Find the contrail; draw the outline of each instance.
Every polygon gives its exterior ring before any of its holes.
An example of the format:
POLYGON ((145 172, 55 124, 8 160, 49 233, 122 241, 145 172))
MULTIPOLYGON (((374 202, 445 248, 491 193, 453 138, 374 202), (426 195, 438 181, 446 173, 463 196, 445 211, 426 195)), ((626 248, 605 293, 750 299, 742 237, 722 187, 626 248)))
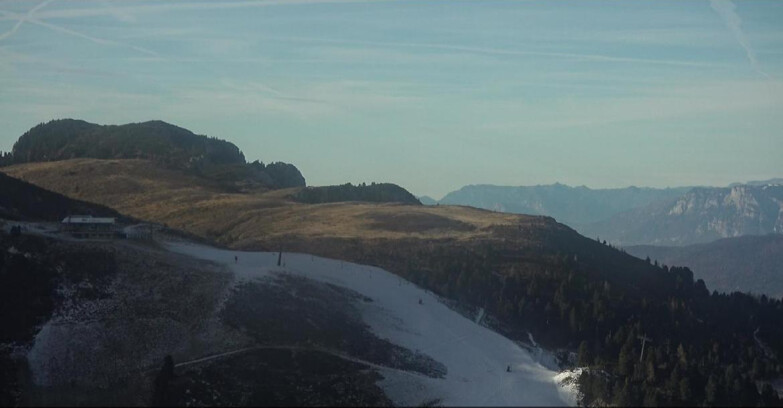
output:
POLYGON ((422 48, 429 49, 435 49, 482 54, 528 56, 539 56, 582 60, 627 63, 652 64, 681 66, 708 67, 715 66, 711 63, 692 61, 668 60, 627 57, 598 54, 539 51, 516 50, 497 48, 493 48, 457 45, 430 43, 390 42, 334 39, 305 37, 294 37, 264 36, 265 39, 282 41, 356 45, 387 47, 422 48))
POLYGON ((78 18, 111 15, 116 15, 120 13, 134 14, 143 13, 155 13, 188 10, 218 10, 294 5, 319 4, 361 3, 392 2, 396 0, 274 0, 252 1, 245 0, 241 1, 221 0, 219 1, 196 1, 156 2, 152 4, 134 5, 132 1, 120 2, 123 6, 109 7, 97 7, 78 9, 74 8, 54 10, 48 10, 37 15, 38 19, 67 18, 78 18))
POLYGON ((51 24, 37 19, 32 18, 27 20, 30 23, 35 24, 57 31, 68 34, 88 40, 101 45, 116 46, 125 46, 137 51, 143 53, 153 56, 160 57, 160 54, 154 51, 141 47, 112 40, 90 36, 64 27, 51 24))
MULTIPOLYGON (((4 33, 0 34, 0 40, 3 40, 15 34, 25 21, 32 17, 39 10, 46 6, 54 0, 45 0, 33 8, 28 11, 25 16, 12 15, 14 17, 18 17, 17 23, 8 31, 4 33)), ((12 14, 5 12, 2 14, 10 15, 12 14)))
POLYGON ((30 10, 24 15, 9 12, 4 10, 0 10, 0 14, 17 19, 17 23, 8 31, 0 34, 0 40, 6 39, 15 34, 24 22, 34 24, 67 34, 85 39, 102 45, 117 46, 123 46, 128 47, 136 51, 156 57, 161 57, 158 53, 148 49, 130 44, 127 44, 116 41, 90 36, 67 28, 49 23, 37 18, 36 12, 56 0, 45 0, 30 10))
POLYGON ((754 51, 750 46, 746 37, 741 27, 742 21, 735 11, 735 5, 729 0, 710 0, 711 8, 717 12, 729 28, 740 45, 745 51, 748 59, 753 69, 764 77, 768 78, 771 76, 763 71, 760 67, 754 51))

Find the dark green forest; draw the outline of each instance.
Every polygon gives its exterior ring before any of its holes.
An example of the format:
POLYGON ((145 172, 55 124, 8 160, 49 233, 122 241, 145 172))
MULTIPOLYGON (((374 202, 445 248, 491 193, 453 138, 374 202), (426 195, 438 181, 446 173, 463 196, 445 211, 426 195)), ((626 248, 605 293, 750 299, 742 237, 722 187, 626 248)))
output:
POLYGON ((227 183, 274 188, 298 187, 305 186, 305 179, 294 165, 278 162, 267 165, 257 161, 247 164, 243 153, 233 143, 213 137, 197 135, 185 129, 160 121, 152 121, 122 125, 98 125, 80 120, 62 119, 40 124, 32 128, 20 137, 14 145, 11 153, 0 154, 0 166, 23 163, 62 160, 81 158, 108 159, 144 159, 153 161, 168 168, 180 170, 202 177, 227 183))
MULTIPOLYGON (((757 381, 781 377, 783 370, 778 357, 783 350, 783 304, 781 300, 738 293, 726 294, 710 293, 701 279, 694 282, 692 272, 686 268, 652 266, 652 286, 632 288, 611 276, 623 271, 598 271, 569 255, 550 255, 542 259, 533 254, 505 253, 488 244, 466 252, 444 253, 433 257, 421 252, 419 259, 440 259, 442 263, 422 269, 412 262, 407 269, 406 277, 442 295, 485 308, 504 323, 506 335, 524 340, 523 332, 530 331, 542 343, 552 348, 565 348, 577 351, 577 366, 588 367, 579 378, 583 404, 634 406, 722 405, 775 406, 782 403, 768 384, 757 388, 757 381), (530 273, 528 258, 544 267, 545 273, 530 273), (642 335, 653 341, 645 344, 644 356, 641 360, 642 335)), ((448 251, 442 246, 434 251, 448 251)))
POLYGON ((291 197, 296 201, 304 203, 315 204, 350 201, 379 202, 395 202, 408 204, 421 205, 418 199, 405 189, 397 185, 389 183, 373 183, 369 185, 363 183, 355 186, 350 183, 339 185, 330 186, 308 187, 297 192, 291 197))

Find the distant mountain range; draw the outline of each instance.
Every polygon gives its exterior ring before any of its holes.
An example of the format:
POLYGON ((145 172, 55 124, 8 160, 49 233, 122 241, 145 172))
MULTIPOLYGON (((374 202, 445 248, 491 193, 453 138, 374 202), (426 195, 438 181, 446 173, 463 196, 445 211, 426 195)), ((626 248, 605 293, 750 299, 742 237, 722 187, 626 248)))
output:
POLYGON ((691 188, 685 187, 661 189, 632 187, 612 189, 591 189, 583 186, 573 187, 557 183, 550 185, 524 186, 517 187, 488 185, 469 185, 448 194, 439 201, 440 204, 467 205, 496 211, 551 216, 562 222, 572 226, 603 220, 621 212, 653 203, 670 200, 680 196, 691 188))
POLYGON ((728 187, 732 187, 742 185, 762 186, 769 185, 779 185, 783 184, 783 178, 773 178, 766 180, 757 180, 745 182, 739 182, 730 184, 728 187))
POLYGON ((424 196, 420 198, 423 204, 442 204, 465 205, 503 212, 551 216, 576 229, 585 236, 606 240, 617 245, 684 245, 711 241, 722 238, 753 234, 783 233, 783 184, 777 183, 781 178, 728 187, 682 187, 661 189, 631 187, 615 189, 591 189, 583 186, 572 187, 561 184, 516 187, 487 185, 470 185, 448 194, 442 200, 429 202, 424 196))
POLYGON ((661 203, 657 203, 618 214, 606 220, 577 227, 583 234, 592 237, 597 236, 622 246, 643 244, 658 245, 684 245, 707 242, 722 238, 773 233, 783 233, 783 185, 769 185, 759 186, 742 185, 726 188, 695 188, 676 199, 661 203))
POLYGON ((708 288, 722 292, 743 291, 783 298, 783 234, 769 234, 760 236, 747 236, 721 239, 705 244, 698 244, 680 247, 644 246, 631 246, 625 248, 628 253, 643 259, 648 257, 663 264, 689 267, 693 272, 695 278, 704 279, 708 288))

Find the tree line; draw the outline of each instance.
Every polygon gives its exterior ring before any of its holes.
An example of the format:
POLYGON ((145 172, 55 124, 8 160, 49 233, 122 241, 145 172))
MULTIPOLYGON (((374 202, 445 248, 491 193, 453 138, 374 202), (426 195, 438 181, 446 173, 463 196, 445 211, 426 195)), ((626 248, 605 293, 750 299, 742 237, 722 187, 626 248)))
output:
POLYGON ((650 265, 652 285, 633 288, 633 280, 623 281, 611 278, 607 272, 623 273, 621 264, 616 271, 596 271, 590 262, 581 262, 576 255, 545 253, 523 250, 516 254, 500 250, 490 242, 466 248, 447 245, 431 245, 395 254, 406 266, 398 269, 405 277, 443 296, 485 309, 502 323, 504 334, 525 341, 527 331, 548 348, 572 350, 575 355, 574 364, 585 369, 579 379, 582 405, 616 404, 624 406, 715 405, 776 406, 782 403, 766 380, 782 377, 783 369, 779 357, 783 351, 783 304, 782 300, 736 292, 730 294, 710 293, 702 280, 694 281, 692 272, 687 268, 650 265), (649 339, 642 354, 642 337, 649 339))

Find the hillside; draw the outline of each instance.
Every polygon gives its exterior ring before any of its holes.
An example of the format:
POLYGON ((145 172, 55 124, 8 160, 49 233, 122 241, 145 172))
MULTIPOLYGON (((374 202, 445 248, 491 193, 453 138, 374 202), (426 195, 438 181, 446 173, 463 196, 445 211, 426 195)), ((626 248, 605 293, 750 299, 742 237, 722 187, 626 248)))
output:
POLYGON ((228 265, 201 260, 172 252, 155 243, 127 241, 76 241, 45 238, 30 234, 10 237, 0 228, 0 350, 0 403, 5 406, 86 405, 90 406, 285 405, 389 406, 390 402, 379 382, 381 369, 429 378, 428 358, 377 337, 361 319, 359 311, 365 301, 353 292, 325 284, 268 273, 269 279, 258 281, 243 278, 228 265), (173 368, 169 374, 161 366, 165 358, 171 358, 173 368), (310 295, 304 300, 288 294, 304 290, 310 295), (331 321, 328 331, 316 322, 331 321))
POLYGON ((557 183, 552 185, 522 186, 517 187, 486 185, 470 185, 448 194, 439 201, 440 204, 464 205, 504 212, 550 216, 573 227, 577 227, 582 224, 603 220, 623 211, 678 197, 691 188, 687 187, 660 189, 631 187, 614 189, 591 189, 583 186, 572 187, 557 183))
POLYGON ((591 237, 597 236, 619 245, 684 245, 709 242, 717 239, 747 235, 760 235, 772 233, 783 233, 783 185, 769 185, 759 186, 744 185, 727 188, 695 188, 676 199, 621 213, 607 220, 580 227, 580 232, 591 237))
POLYGON ((647 257, 664 264, 690 267, 695 277, 703 279, 710 289, 725 292, 741 291, 783 298, 783 234, 769 234, 760 236, 748 236, 720 239, 709 243, 675 247, 645 246, 631 246, 624 248, 631 254, 643 259, 647 257))
POLYGON ((69 215, 92 215, 98 217, 113 217, 123 220, 128 220, 112 208, 73 199, 44 189, 0 173, 0 214, 0 218, 14 220, 36 220, 59 221, 69 215))
POLYGON ((20 137, 14 145, 10 157, 3 157, 4 164, 14 164, 65 160, 80 158, 107 159, 142 159, 152 161, 171 169, 185 170, 191 174, 220 182, 234 188, 283 188, 304 186, 306 181, 295 166, 283 163, 273 163, 266 165, 257 161, 247 165, 244 155, 237 146, 227 141, 195 134, 186 129, 175 126, 162 121, 152 121, 120 125, 97 125, 80 120, 62 119, 40 124, 32 128, 20 137))
POLYGON ((84 199, 122 209, 137 217, 165 223, 217 241, 234 249, 300 252, 378 266, 455 302, 468 311, 486 310, 488 325, 515 341, 528 341, 530 332, 544 347, 578 355, 570 363, 597 368, 580 376, 585 402, 612 401, 621 405, 702 403, 716 398, 727 404, 753 405, 761 401, 771 401, 767 387, 764 396, 758 395, 754 383, 783 375, 777 355, 783 355, 783 316, 781 302, 739 294, 725 295, 715 294, 687 268, 660 268, 582 235, 549 217, 499 213, 469 207, 347 202, 320 204, 301 204, 290 199, 297 189, 250 193, 226 193, 176 172, 169 174, 142 160, 75 160, 17 165, 2 169, 12 175, 84 199), (645 362, 632 357, 641 353, 640 335, 653 336, 655 343, 646 347, 645 362), (717 394, 705 392, 708 383, 731 393, 717 394), (71 171, 79 182, 66 181, 71 171), (594 374, 606 370, 609 376, 594 374), (126 177, 127 183, 114 182, 126 177))
POLYGON ((454 207, 450 209, 393 203, 330 203, 313 205, 295 202, 292 198, 300 189, 287 189, 256 193, 224 192, 217 183, 163 167, 147 160, 108 160, 79 159, 53 162, 21 164, 0 169, 7 174, 68 196, 102 204, 142 219, 163 223, 175 228, 187 230, 238 247, 249 247, 289 236, 308 238, 330 237, 351 238, 400 238, 404 237, 465 239, 491 235, 488 227, 497 223, 511 225, 537 219, 533 217, 496 213, 464 207, 454 207))
MULTIPOLYGON (((0 404, 9 406, 88 405, 112 406, 225 405, 233 406, 282 405, 371 406, 445 404, 558 405, 573 404, 575 396, 559 386, 552 356, 537 346, 521 345, 461 315, 432 293, 385 271, 363 265, 286 253, 283 267, 276 266, 278 253, 250 253, 217 249, 163 233, 156 235, 157 242, 126 240, 82 241, 37 233, 42 228, 33 228, 19 236, 8 235, 0 218, 0 386, 0 404)), ((2 175, 3 186, 20 185, 31 191, 58 195, 2 175)), ((31 194, 19 194, 16 201, 39 198, 31 194)), ((67 197, 53 203, 68 206, 67 197)))
MULTIPOLYGON (((478 324, 472 317, 461 316, 435 295, 382 269, 304 254, 286 253, 282 255, 285 267, 276 266, 278 253, 222 251, 202 246, 170 244, 172 251, 191 255, 196 258, 224 264, 246 277, 267 280, 283 275, 277 284, 313 282, 324 283, 348 291, 364 300, 357 302, 371 331, 395 344, 417 352, 411 365, 419 369, 400 370, 388 361, 377 367, 384 380, 378 382, 396 404, 415 407, 432 400, 443 406, 518 406, 522 405, 561 406, 572 404, 572 397, 558 387, 554 379, 556 374, 552 367, 545 366, 546 352, 526 344, 522 346, 478 324), (239 264, 233 261, 234 254, 240 255, 239 264), (410 375, 417 372, 425 375, 410 375)), ((361 354, 367 345, 358 343, 350 335, 338 341, 353 350, 353 354, 361 354)), ((329 318, 329 311, 343 306, 338 302, 323 304, 325 317, 320 319, 328 325, 341 325, 329 318)), ((275 295, 281 291, 276 289, 253 294, 279 298, 278 303, 290 304, 289 295, 275 295)), ((260 322, 251 328, 266 332, 270 328, 260 322)), ((248 321, 253 317, 246 308, 248 321)))

